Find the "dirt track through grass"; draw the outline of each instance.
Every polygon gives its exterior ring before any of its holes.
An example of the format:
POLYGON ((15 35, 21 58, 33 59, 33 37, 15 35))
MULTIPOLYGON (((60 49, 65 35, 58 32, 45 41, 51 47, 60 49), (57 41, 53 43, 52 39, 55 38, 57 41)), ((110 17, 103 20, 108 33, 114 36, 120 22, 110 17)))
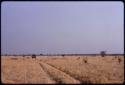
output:
POLYGON ((46 71, 53 79, 54 80, 58 83, 67 83, 65 84, 72 83, 79 83, 81 82, 75 79, 69 75, 65 73, 64 72, 57 69, 43 62, 39 62, 39 63, 42 69, 43 67, 44 71, 46 71))
POLYGON ((8 57, 2 57, 1 64, 1 79, 2 83, 15 84, 86 84, 90 83, 95 84, 101 83, 99 84, 110 83, 120 83, 124 82, 124 75, 123 77, 124 71, 124 57, 121 56, 121 57, 116 58, 112 56, 103 57, 103 58, 99 56, 95 57, 87 57, 87 63, 84 62, 84 57, 80 57, 80 58, 76 56, 74 58, 73 56, 69 57, 70 56, 66 57, 37 57, 36 59, 32 59, 32 58, 28 56, 24 57, 20 56, 16 57, 14 56, 10 56, 8 57), (122 60, 120 62, 119 64, 118 58, 122 60), (28 57, 30 58, 27 58, 28 57))
POLYGON ((55 81, 54 81, 50 78, 48 74, 47 75, 45 71, 44 73, 44 70, 40 67, 38 63, 34 61, 30 61, 30 63, 26 64, 27 66, 26 65, 27 69, 26 78, 27 79, 26 83, 34 83, 37 84, 35 83, 40 84, 42 83, 40 82, 45 83, 55 83, 55 81))
POLYGON ((2 72, 2 82, 5 83, 9 83, 13 84, 11 83, 18 84, 24 83, 28 84, 26 83, 31 84, 42 84, 49 83, 47 84, 51 83, 51 84, 56 82, 54 81, 50 78, 48 74, 47 75, 45 71, 44 73, 44 70, 40 67, 38 63, 33 60, 21 60, 17 61, 19 60, 13 60, 15 61, 10 60, 10 62, 9 60, 5 66, 7 67, 3 69, 2 72), (3 77, 3 73, 5 76, 6 77, 3 77))

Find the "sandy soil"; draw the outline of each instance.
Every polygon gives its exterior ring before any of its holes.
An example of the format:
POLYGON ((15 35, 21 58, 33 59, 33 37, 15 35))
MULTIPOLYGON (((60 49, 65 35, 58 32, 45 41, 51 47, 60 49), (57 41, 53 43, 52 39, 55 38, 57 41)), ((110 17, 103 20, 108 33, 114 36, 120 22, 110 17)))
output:
POLYGON ((17 84, 22 84, 26 83, 31 84, 48 84, 46 83, 55 84, 61 83, 66 84, 78 84, 82 83, 83 84, 90 83, 94 84, 116 83, 123 83, 124 81, 124 57, 122 56, 108 56, 104 57, 98 56, 58 56, 38 56, 36 57, 38 58, 34 59, 29 56, 24 57, 20 56, 2 56, 1 59, 1 79, 2 83, 17 84))

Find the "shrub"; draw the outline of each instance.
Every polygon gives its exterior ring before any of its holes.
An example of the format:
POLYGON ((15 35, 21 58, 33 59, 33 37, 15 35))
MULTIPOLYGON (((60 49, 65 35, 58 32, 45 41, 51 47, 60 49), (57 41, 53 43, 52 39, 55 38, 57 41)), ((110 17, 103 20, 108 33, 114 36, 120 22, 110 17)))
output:
POLYGON ((118 60, 119 64, 121 61, 121 59, 119 57, 118 60))
POLYGON ((85 63, 87 63, 87 60, 84 60, 85 63))
POLYGON ((83 59, 84 63, 88 63, 86 59, 83 59))

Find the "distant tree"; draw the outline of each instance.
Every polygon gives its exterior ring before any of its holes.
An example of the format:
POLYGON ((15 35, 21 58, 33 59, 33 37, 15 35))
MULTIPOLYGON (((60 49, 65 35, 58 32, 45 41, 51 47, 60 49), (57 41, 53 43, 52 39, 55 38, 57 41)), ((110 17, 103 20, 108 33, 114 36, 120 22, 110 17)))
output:
POLYGON ((101 51, 100 53, 103 58, 106 54, 106 51, 101 51))
POLYGON ((122 61, 121 58, 118 58, 118 62, 120 63, 122 61))

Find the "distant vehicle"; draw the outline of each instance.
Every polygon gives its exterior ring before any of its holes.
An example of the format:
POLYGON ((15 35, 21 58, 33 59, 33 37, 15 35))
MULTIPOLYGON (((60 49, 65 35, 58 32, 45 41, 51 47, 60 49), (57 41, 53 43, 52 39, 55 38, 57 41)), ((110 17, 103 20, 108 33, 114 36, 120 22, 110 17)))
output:
POLYGON ((106 51, 101 51, 100 53, 102 57, 106 56, 106 51))
POLYGON ((35 58, 36 58, 36 55, 34 54, 30 57, 35 58))

